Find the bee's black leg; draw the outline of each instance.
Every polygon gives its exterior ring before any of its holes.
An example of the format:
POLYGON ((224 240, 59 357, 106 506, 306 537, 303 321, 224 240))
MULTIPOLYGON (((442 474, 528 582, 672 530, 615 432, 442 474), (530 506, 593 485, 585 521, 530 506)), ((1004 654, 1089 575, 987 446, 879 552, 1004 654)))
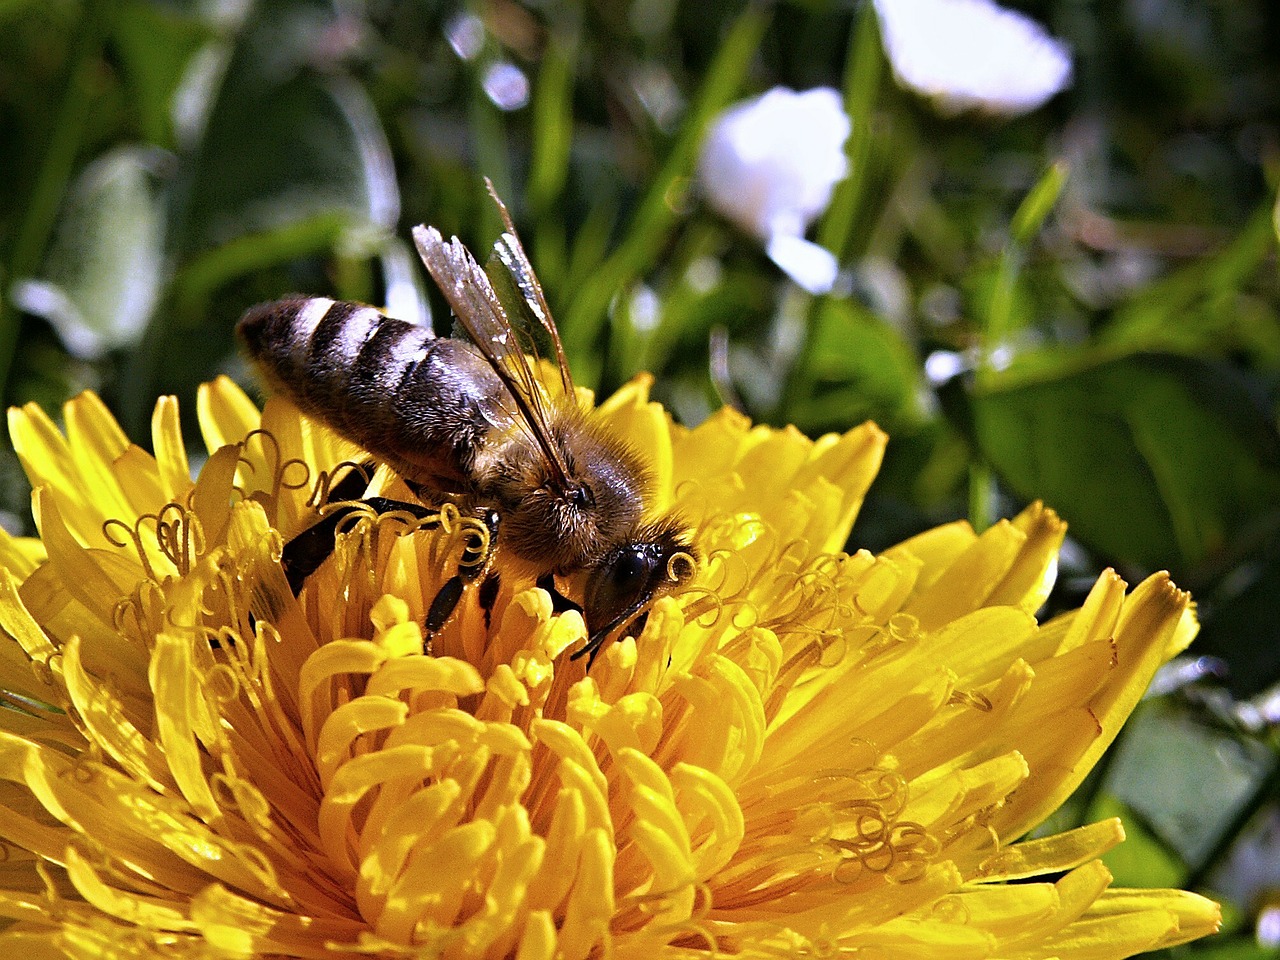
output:
POLYGON ((477 595, 477 602, 484 614, 485 625, 486 631, 492 627, 492 613, 499 591, 501 582, 499 573, 489 573, 481 583, 477 595))
POLYGON ((482 545, 467 545, 459 562, 458 572, 447 580, 433 599, 424 621, 424 651, 430 652, 432 639, 449 621, 466 589, 480 580, 480 600, 488 628, 492 603, 497 599, 498 576, 488 574, 496 548, 500 517, 496 510, 484 509, 477 516, 486 526, 488 533, 487 541, 482 545))
POLYGON ((535 585, 548 593, 552 601, 554 613, 563 613, 569 610, 583 611, 581 606, 563 595, 556 589, 553 573, 545 573, 535 581, 535 585))
MULTIPOLYGON (((613 630, 607 629, 589 637, 587 644, 570 655, 570 660, 577 660, 585 656, 587 657, 587 671, 589 671, 597 655, 603 647, 605 640, 613 630)), ((646 625, 649 611, 645 610, 630 623, 631 635, 638 637, 646 625)), ((624 621, 623 626, 627 626, 624 621)))
MULTIPOLYGON (((331 556, 336 548, 336 533, 343 521, 354 511, 366 509, 378 514, 405 512, 419 520, 432 521, 424 524, 424 529, 438 525, 438 511, 420 504, 383 497, 369 497, 358 502, 337 506, 319 521, 286 543, 282 552, 281 563, 293 595, 298 596, 307 579, 331 556)), ((478 517, 486 526, 489 535, 483 544, 467 544, 460 559, 458 572, 447 580, 433 599, 424 619, 425 646, 429 651, 432 637, 450 621, 465 590, 478 580, 481 584, 480 602, 485 614, 487 627, 499 584, 498 575, 489 573, 498 533, 499 513, 487 508, 478 517)), ((349 475, 331 490, 331 495, 358 492, 358 487, 346 487, 349 475)))
POLYGON ((426 615, 424 624, 427 636, 428 646, 431 639, 448 621, 454 612, 467 584, 461 575, 454 575, 443 585, 434 598, 426 615))
POLYGON ((324 503, 335 503, 348 500, 353 501, 361 499, 369 486, 375 467, 374 461, 366 460, 357 464, 353 464, 344 477, 338 482, 329 486, 325 492, 324 503))
MULTIPOLYGON (((292 593, 296 597, 307 579, 332 555, 336 547, 336 531, 344 519, 362 507, 354 504, 338 507, 284 545, 281 562, 292 593)), ((382 497, 373 497, 359 502, 376 513, 383 514, 395 511, 407 512, 420 520, 434 516, 436 512, 421 505, 382 497)))
POLYGON ((349 507, 334 511, 286 543, 282 551, 281 563, 293 596, 298 596, 307 578, 319 568, 334 552, 336 530, 341 521, 357 508, 349 507))
POLYGON ((575 651, 571 654, 569 660, 574 661, 580 659, 585 656, 587 657, 587 671, 589 671, 598 653, 602 646, 606 635, 600 634, 589 638, 588 642, 581 648, 575 651))

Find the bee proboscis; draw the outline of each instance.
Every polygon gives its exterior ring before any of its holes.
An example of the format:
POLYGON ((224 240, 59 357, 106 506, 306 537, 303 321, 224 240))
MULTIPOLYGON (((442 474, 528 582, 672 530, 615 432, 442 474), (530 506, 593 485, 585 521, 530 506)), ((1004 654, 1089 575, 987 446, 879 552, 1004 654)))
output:
MULTIPOLYGON (((470 340, 434 336, 428 328, 387 317, 371 307, 319 297, 296 296, 252 307, 239 322, 238 333, 268 386, 396 470, 420 503, 373 498, 367 503, 378 512, 402 509, 421 518, 444 502, 484 521, 490 532, 486 557, 472 557, 439 592, 426 618, 428 638, 447 621, 463 594, 489 566, 495 550, 504 553, 503 569, 530 575, 545 584, 565 583, 567 595, 581 606, 588 628, 588 642, 573 656, 594 655, 611 634, 635 620, 656 597, 690 579, 696 562, 690 527, 675 514, 650 516, 645 508, 651 482, 642 456, 579 405, 556 325, 506 208, 489 185, 505 226, 489 266, 514 285, 516 300, 500 298, 486 272, 456 237, 446 242, 436 228, 420 226, 413 231, 419 254, 470 340), (536 323, 549 338, 560 381, 554 389, 542 383, 529 356, 529 329, 536 323), (524 326, 511 322, 510 309, 529 313, 524 326)), ((295 592, 334 549, 335 513, 287 544, 285 560, 295 592)))

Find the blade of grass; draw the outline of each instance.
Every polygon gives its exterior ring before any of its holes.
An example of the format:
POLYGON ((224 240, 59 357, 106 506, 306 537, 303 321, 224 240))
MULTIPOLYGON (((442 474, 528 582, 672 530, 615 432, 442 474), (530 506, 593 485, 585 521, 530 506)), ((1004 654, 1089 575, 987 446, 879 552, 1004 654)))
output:
POLYGON ((638 207, 624 241, 583 284, 566 310, 562 333, 570 359, 591 350, 600 333, 610 301, 618 291, 653 265, 678 217, 678 206, 672 199, 682 191, 693 170, 706 127, 714 116, 724 109, 738 93, 746 77, 754 52, 762 39, 772 13, 766 5, 752 4, 736 19, 710 66, 693 108, 667 158, 638 207))
MULTIPOLYGON (((115 4, 88 4, 82 28, 76 39, 68 71, 66 86, 51 128, 51 138, 29 194, 29 200, 16 233, 7 269, 3 273, 7 282, 18 281, 30 275, 37 268, 49 242, 73 169, 84 131, 97 91, 97 78, 115 4)), ((8 297, 0 295, 0 398, 4 398, 17 347, 19 318, 8 297)))
POLYGON ((870 151, 872 114, 878 94, 884 64, 877 20, 872 3, 865 1, 853 24, 843 85, 844 107, 851 122, 851 132, 844 149, 849 165, 849 174, 837 187, 830 206, 819 227, 817 242, 834 253, 841 261, 850 254, 852 231, 859 213, 866 185, 866 168, 870 151))
POLYGON ((574 127, 573 100, 579 40, 578 23, 552 30, 536 79, 532 107, 532 139, 529 175, 526 186, 526 196, 536 227, 533 238, 533 250, 544 287, 553 295, 563 290, 569 267, 568 243, 561 209, 569 170, 574 127))
POLYGON ((178 325, 202 316, 205 305, 216 290, 231 279, 281 262, 332 249, 349 221, 345 214, 331 213, 316 216, 263 233, 246 235, 226 243, 192 260, 178 271, 171 285, 175 317, 178 325))
POLYGON ((1065 184, 1069 171, 1067 164, 1060 160, 1052 164, 1020 204, 1011 222, 1011 234, 1000 259, 983 336, 983 348, 979 371, 979 377, 988 368, 992 351, 1004 342, 1012 331, 1014 293, 1019 275, 1026 258, 1027 249, 1055 204, 1065 184))
MULTIPOLYGON (((830 204, 818 227, 817 242, 835 254, 838 260, 846 260, 852 247, 852 233, 865 193, 867 165, 871 143, 871 117, 878 93, 883 66, 877 18, 872 3, 864 1, 852 25, 843 84, 844 109, 851 122, 850 135, 845 144, 845 154, 850 169, 846 178, 837 185, 830 204)), ((788 419, 794 407, 801 377, 794 374, 808 367, 812 338, 813 310, 818 300, 809 296, 804 305, 804 322, 798 333, 800 338, 787 374, 783 378, 774 418, 788 419)))
MULTIPOLYGON (((1060 160, 1052 164, 1019 205, 1011 222, 1010 238, 1002 253, 988 310, 976 374, 979 387, 991 376, 994 352, 1007 338, 1012 331, 1014 293, 1029 246, 1060 196, 1069 172, 1067 164, 1060 160)), ((995 477, 989 464, 976 460, 969 467, 969 522, 979 533, 989 527, 994 519, 995 505, 995 477)))
MULTIPOLYGON (((513 181, 509 156, 506 149, 507 139, 505 120, 497 106, 491 101, 485 92, 478 72, 475 72, 470 102, 470 125, 474 135, 477 167, 493 184, 500 197, 513 197, 512 187, 513 181)), ((479 221, 477 236, 489 239, 495 238, 502 232, 502 221, 481 178, 477 183, 477 216, 479 221)))
POLYGON ((553 32, 543 55, 536 82, 532 107, 532 138, 527 197, 533 216, 540 221, 552 217, 559 205, 568 174, 573 132, 573 93, 578 43, 577 29, 553 32))

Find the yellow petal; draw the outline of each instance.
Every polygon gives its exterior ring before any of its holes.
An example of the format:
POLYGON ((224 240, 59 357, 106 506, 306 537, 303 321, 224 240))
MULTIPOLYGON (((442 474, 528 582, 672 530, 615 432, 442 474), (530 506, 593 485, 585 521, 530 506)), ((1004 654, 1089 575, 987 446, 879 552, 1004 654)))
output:
POLYGON ((206 447, 211 455, 222 447, 242 443, 247 436, 261 427, 261 414, 255 405, 235 383, 225 376, 221 376, 211 383, 203 384, 199 390, 197 404, 197 416, 206 447))
POLYGON ((1123 827, 1118 817, 1079 827, 1065 833, 1023 842, 1007 847, 981 863, 979 867, 980 880, 1003 880, 1024 879, 1032 876, 1071 869, 1101 856, 1125 839, 1123 827))
POLYGON ((182 437, 177 398, 171 397, 158 398, 151 421, 152 443, 164 501, 180 501, 191 488, 192 482, 189 463, 182 437))

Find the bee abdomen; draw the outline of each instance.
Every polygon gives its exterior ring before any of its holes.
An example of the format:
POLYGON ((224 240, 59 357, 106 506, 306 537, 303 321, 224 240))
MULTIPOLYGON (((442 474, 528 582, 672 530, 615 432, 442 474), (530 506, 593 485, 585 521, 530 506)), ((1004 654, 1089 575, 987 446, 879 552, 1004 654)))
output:
POLYGON ((425 328, 386 317, 371 307, 319 297, 294 297, 253 307, 241 320, 237 329, 249 352, 277 389, 282 390, 303 407, 345 430, 360 429, 363 433, 377 422, 394 417, 392 398, 406 375, 426 356, 434 337, 425 328))
POLYGON ((459 340, 433 337, 429 329, 387 317, 371 307, 324 298, 297 296, 252 307, 239 322, 237 333, 272 389, 287 396, 305 412, 318 419, 421 484, 436 490, 468 488, 470 467, 476 451, 496 422, 505 422, 501 383, 486 362, 468 345, 459 340))

